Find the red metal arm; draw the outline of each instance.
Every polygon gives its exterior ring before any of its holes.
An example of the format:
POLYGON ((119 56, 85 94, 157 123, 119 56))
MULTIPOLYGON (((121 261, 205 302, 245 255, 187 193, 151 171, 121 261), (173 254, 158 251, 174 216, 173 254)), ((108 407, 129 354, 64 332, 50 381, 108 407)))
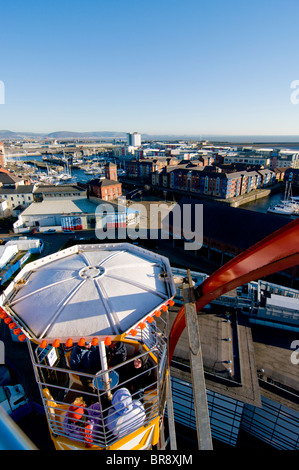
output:
MULTIPOLYGON (((198 313, 202 308, 213 300, 237 287, 279 271, 295 266, 299 264, 299 220, 298 218, 254 245, 227 263, 210 276, 199 286, 195 289, 196 297, 200 296, 196 302, 196 309, 198 313)), ((170 332, 169 345, 169 361, 171 361, 177 342, 183 331, 186 325, 185 324, 184 305, 179 311, 170 332)))

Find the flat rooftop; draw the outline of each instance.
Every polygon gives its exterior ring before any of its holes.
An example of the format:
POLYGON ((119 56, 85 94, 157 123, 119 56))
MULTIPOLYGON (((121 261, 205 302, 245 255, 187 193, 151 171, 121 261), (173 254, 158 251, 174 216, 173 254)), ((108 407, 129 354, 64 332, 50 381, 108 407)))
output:
MULTIPOLYGON (((251 334, 251 329, 247 319, 238 317, 237 320, 232 317, 227 317, 226 309, 224 306, 223 313, 206 313, 202 312, 198 317, 201 344, 206 385, 207 389, 230 397, 255 406, 261 406, 261 401, 255 362, 254 347, 251 334)), ((189 347, 188 342, 187 329, 185 329, 178 342, 172 360, 185 363, 189 363, 189 347)), ((179 369, 174 365, 171 369, 172 374, 184 380, 191 381, 190 373, 179 369)), ((180 307, 176 305, 170 309, 170 328, 180 307)))
POLYGON ((277 397, 279 394, 279 402, 284 405, 288 406, 299 412, 299 402, 298 398, 299 390, 299 364, 292 363, 292 353, 295 353, 296 357, 298 359, 296 352, 299 346, 291 347, 294 340, 299 339, 294 336, 294 333, 258 325, 251 325, 257 371, 261 379, 261 394, 275 401, 278 401, 277 397), (293 391, 295 396, 292 397, 293 391), (289 394, 284 391, 289 391, 289 394))
MULTIPOLYGON (((245 314, 231 315, 228 323, 227 308, 217 305, 217 313, 199 313, 198 318, 206 386, 207 389, 258 407, 261 407, 261 397, 265 396, 296 411, 299 411, 299 382, 298 365, 292 362, 291 356, 297 349, 291 346, 294 339, 292 332, 290 332, 263 326, 250 324, 249 319, 245 314)), ((174 352, 171 370, 172 375, 186 381, 191 382, 190 368, 181 368, 175 361, 189 365, 189 350, 187 329, 185 329, 178 342, 174 352)), ((170 309, 170 328, 181 306, 176 305, 170 309)))
POLYGON ((86 194, 86 189, 83 188, 75 184, 66 184, 64 185, 42 185, 36 186, 35 190, 33 191, 36 193, 59 193, 75 191, 85 192, 86 194))
MULTIPOLYGON (((22 216, 30 216, 45 214, 55 214, 90 213, 94 213, 98 204, 87 199, 78 199, 64 198, 60 200, 45 200, 41 202, 34 202, 27 208, 22 212, 22 216)), ((99 203, 103 202, 100 199, 99 203)))

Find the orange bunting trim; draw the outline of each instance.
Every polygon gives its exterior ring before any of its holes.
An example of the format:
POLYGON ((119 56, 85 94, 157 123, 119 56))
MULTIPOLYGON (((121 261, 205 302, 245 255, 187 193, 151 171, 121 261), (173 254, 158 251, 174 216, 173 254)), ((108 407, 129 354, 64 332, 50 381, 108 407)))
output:
POLYGON ((129 334, 133 335, 131 336, 136 336, 137 334, 137 330, 136 329, 132 329, 129 334))
POLYGON ((73 346, 73 340, 70 338, 66 341, 65 345, 68 349, 69 348, 73 346))

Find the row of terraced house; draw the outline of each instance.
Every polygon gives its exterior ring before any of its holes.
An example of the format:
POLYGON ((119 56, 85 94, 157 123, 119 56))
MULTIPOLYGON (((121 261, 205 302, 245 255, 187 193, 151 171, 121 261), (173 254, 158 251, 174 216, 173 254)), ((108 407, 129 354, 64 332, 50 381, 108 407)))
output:
POLYGON ((148 182, 157 187, 214 196, 223 199, 229 199, 249 192, 253 190, 267 187, 275 183, 277 179, 277 171, 265 169, 234 171, 230 169, 224 169, 219 166, 206 165, 202 160, 182 161, 176 162, 175 159, 160 158, 154 159, 149 158, 143 160, 126 162, 126 173, 129 177, 138 179, 140 181, 148 182))
MULTIPOLYGON (((256 171, 250 170, 227 172, 209 167, 200 168, 193 168, 187 165, 186 168, 177 168, 169 172, 169 188, 174 189, 201 194, 215 196, 224 199, 228 199, 248 193, 253 190, 263 188, 273 184, 276 180, 276 175, 274 171, 268 169, 264 169, 256 171)), ((153 175, 152 182, 159 181, 159 175, 153 175)))

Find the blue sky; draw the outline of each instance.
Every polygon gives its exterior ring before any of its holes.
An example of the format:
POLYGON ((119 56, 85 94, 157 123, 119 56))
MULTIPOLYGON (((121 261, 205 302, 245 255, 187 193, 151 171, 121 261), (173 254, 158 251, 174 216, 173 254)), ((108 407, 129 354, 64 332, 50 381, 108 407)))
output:
POLYGON ((15 0, 1 5, 0 49, 1 53, 0 80, 5 84, 5 104, 0 104, 0 130, 51 132, 59 130, 82 131, 114 131, 168 134, 224 135, 243 134, 299 135, 299 104, 291 104, 291 82, 299 79, 299 41, 298 28, 299 0, 181 0, 50 0, 15 0))

